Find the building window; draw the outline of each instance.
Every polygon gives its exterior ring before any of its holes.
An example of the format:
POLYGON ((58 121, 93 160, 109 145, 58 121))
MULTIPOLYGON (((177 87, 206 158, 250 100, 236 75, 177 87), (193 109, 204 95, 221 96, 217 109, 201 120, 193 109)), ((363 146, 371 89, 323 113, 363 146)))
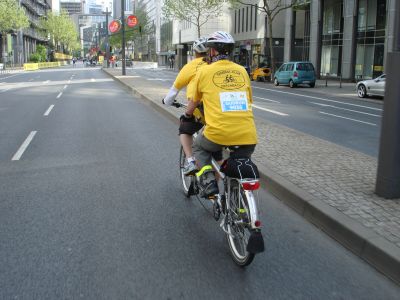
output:
POLYGON ((244 32, 244 19, 245 15, 244 10, 245 10, 243 6, 242 11, 242 27, 241 31, 244 32))
POLYGON ((386 0, 359 0, 358 7, 357 38, 355 74, 356 78, 375 78, 383 73, 383 64, 384 58, 386 33, 385 29, 386 25, 386 0))
POLYGON ((252 13, 253 15, 253 7, 251 4, 250 9, 250 22, 249 20, 250 26, 250 31, 252 31, 253 18, 252 13))
POLYGON ((238 11, 238 33, 240 33, 240 19, 241 15, 240 12, 240 8, 238 11))
POLYGON ((248 28, 249 16, 248 11, 249 13, 248 8, 248 6, 246 6, 246 32, 248 32, 248 28))
POLYGON ((237 12, 235 9, 234 22, 234 32, 236 35, 237 31, 237 26, 236 28, 237 24, 237 12))
POLYGON ((341 73, 341 63, 343 39, 343 1, 329 0, 325 0, 323 10, 322 44, 321 61, 321 74, 324 75, 328 74, 332 76, 339 76, 341 73))
POLYGON ((257 30, 257 19, 258 9, 258 5, 255 5, 255 9, 254 22, 254 30, 257 30))

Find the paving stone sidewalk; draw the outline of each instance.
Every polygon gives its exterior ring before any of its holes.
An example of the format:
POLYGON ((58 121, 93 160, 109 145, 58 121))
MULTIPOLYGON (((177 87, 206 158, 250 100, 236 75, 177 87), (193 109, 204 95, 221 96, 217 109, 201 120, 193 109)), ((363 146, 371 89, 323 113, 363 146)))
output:
MULTIPOLYGON (((259 143, 253 156, 266 182, 267 189, 334 238, 398 283, 400 283, 400 199, 389 200, 378 197, 374 193, 377 165, 377 159, 361 153, 268 121, 256 120, 257 129, 259 137, 259 143)), ((134 94, 147 100, 159 110, 166 111, 177 118, 182 112, 176 109, 161 104, 161 100, 166 94, 168 90, 157 83, 140 77, 135 77, 135 70, 127 70, 127 76, 121 76, 121 70, 115 69, 102 69, 107 73, 112 76, 131 89, 134 94)), ((183 93, 179 93, 179 101, 185 101, 183 93)), ((335 95, 335 88, 330 89, 335 95)))

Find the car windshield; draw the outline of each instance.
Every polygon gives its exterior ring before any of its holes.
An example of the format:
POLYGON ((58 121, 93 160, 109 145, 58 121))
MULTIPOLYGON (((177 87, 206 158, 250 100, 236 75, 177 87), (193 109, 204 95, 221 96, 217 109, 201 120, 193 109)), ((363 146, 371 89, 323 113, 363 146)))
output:
POLYGON ((297 70, 302 71, 314 71, 313 65, 310 63, 298 63, 297 66, 297 70))

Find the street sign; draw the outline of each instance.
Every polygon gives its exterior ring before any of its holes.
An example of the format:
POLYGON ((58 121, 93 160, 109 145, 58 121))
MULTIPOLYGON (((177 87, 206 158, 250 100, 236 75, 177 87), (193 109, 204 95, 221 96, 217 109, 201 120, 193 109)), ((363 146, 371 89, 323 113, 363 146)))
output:
POLYGON ((126 18, 126 22, 127 26, 131 28, 137 25, 138 24, 138 20, 136 16, 132 15, 130 15, 126 18))
POLYGON ((108 28, 109 26, 109 31, 112 33, 117 33, 121 28, 121 22, 118 20, 112 20, 109 25, 108 28))

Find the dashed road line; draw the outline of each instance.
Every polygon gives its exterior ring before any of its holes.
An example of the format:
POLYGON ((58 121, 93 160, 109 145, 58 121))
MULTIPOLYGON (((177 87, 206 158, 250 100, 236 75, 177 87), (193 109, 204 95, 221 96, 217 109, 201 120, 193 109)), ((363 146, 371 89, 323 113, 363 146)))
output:
POLYGON ((27 148, 33 139, 37 132, 38 131, 32 131, 28 136, 20 147, 14 155, 11 160, 15 161, 16 160, 20 160, 20 159, 27 148))
POLYGON ((252 107, 268 112, 278 115, 283 116, 289 116, 288 114, 279 112, 274 110, 264 108, 253 104, 252 107))
POLYGON ((332 105, 319 103, 313 102, 308 102, 310 103, 324 107, 328 107, 337 109, 342 110, 353 112, 361 114, 363 114, 376 117, 381 117, 381 115, 378 115, 365 112, 355 110, 339 107, 332 105))
POLYGON ((280 101, 273 100, 265 98, 254 96, 252 96, 254 97, 252 98, 259 99, 267 101, 276 103, 280 103, 280 101))
POLYGON ((281 91, 273 89, 270 89, 252 86, 253 89, 258 89, 270 91, 278 93, 282 93, 291 95, 303 97, 325 101, 336 103, 338 103, 351 106, 360 107, 364 108, 378 111, 382 111, 382 109, 361 105, 350 103, 343 102, 329 99, 318 97, 300 94, 298 94, 290 92, 281 91))
POLYGON ((327 115, 332 116, 338 118, 340 118, 353 121, 369 125, 373 126, 377 126, 377 124, 372 123, 359 120, 346 117, 338 115, 328 113, 320 111, 318 112, 325 115, 327 115))
POLYGON ((63 92, 60 92, 56 98, 58 99, 62 96, 63 92))
POLYGON ((44 114, 44 116, 48 116, 53 108, 54 108, 54 105, 50 105, 50 106, 46 111, 44 114))
POLYGON ((64 91, 68 86, 69 85, 64 85, 64 89, 63 87, 64 91))

